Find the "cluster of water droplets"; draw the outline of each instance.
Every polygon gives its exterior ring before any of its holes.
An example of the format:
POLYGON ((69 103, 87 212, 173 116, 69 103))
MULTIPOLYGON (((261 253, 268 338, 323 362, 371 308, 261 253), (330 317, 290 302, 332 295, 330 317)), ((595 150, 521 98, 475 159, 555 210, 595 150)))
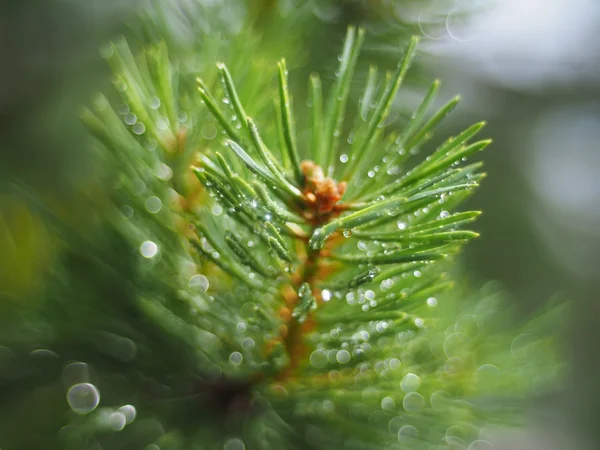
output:
MULTIPOLYGON (((460 364, 454 368, 447 367, 453 358, 469 359, 475 350, 474 344, 480 331, 481 318, 473 314, 466 314, 461 316, 441 334, 445 336, 438 349, 432 335, 419 337, 414 331, 403 331, 394 336, 377 339, 381 332, 385 333, 387 322, 374 322, 348 337, 341 326, 332 329, 328 339, 321 336, 314 341, 317 348, 309 355, 309 362, 313 370, 325 373, 330 383, 331 397, 325 401, 313 400, 297 407, 297 414, 324 416, 340 415, 378 430, 384 429, 391 434, 385 448, 403 448, 428 449, 438 441, 441 448, 449 447, 470 450, 492 450, 493 446, 481 428, 466 421, 458 420, 454 423, 452 418, 461 416, 460 410, 468 411, 473 406, 461 396, 461 388, 456 389, 456 383, 472 371, 476 378, 485 372, 485 376, 498 376, 500 369, 492 364, 482 364, 476 367, 460 364), (380 348, 385 349, 384 354, 395 354, 399 356, 380 360, 369 358, 362 359, 356 348, 366 343, 378 353, 380 348), (428 364, 437 362, 439 368, 438 372, 427 369, 425 374, 421 375, 416 371, 423 356, 422 351, 429 351, 428 364), (338 348, 327 348, 327 342, 338 342, 338 348), (347 381, 351 373, 354 377, 354 383, 349 385, 347 381), (457 381, 447 384, 448 377, 453 377, 457 381)), ((519 358, 521 348, 527 348, 528 335, 522 335, 515 341, 513 352, 519 358)), ((429 297, 426 302, 429 307, 437 306, 437 298, 429 297)), ((351 448, 362 448, 356 441, 351 448)))
MULTIPOLYGON (((507 382, 506 374, 496 360, 486 360, 489 356, 484 350, 482 334, 498 312, 488 303, 483 303, 475 310, 461 314, 446 329, 426 329, 426 334, 421 337, 417 330, 426 324, 426 319, 418 317, 413 322, 416 328, 399 330, 393 320, 373 320, 356 328, 356 324, 348 325, 341 321, 327 330, 323 329, 313 335, 310 341, 313 348, 308 359, 309 373, 323 374, 330 384, 331 397, 321 401, 313 400, 297 407, 297 414, 325 416, 339 414, 361 423, 366 423, 376 429, 386 422, 388 432, 396 437, 396 447, 391 443, 389 448, 418 448, 429 449, 432 443, 439 442, 440 449, 448 447, 472 450, 490 450, 494 447, 477 425, 452 419, 477 407, 463 397, 463 389, 474 394, 489 392, 490 387, 507 382), (395 357, 377 361, 377 354, 396 355, 395 357), (425 371, 421 376, 419 372, 422 361, 427 361, 425 371), (432 427, 428 417, 435 417, 436 425, 432 427), (397 383, 395 388, 388 387, 393 380, 397 383), (468 386, 464 386, 464 380, 470 380, 468 386), (430 364, 438 368, 432 371, 430 364)), ((337 309, 340 318, 346 317, 342 305, 361 306, 375 300, 399 282, 396 276, 380 283, 378 288, 363 287, 345 293, 334 289, 326 289, 324 299, 337 309)), ((523 333, 513 340, 511 351, 512 359, 526 365, 526 360, 534 357, 537 340, 534 335, 523 333)), ((425 296, 420 304, 425 314, 438 306, 438 296, 425 296)), ((426 269, 407 271, 404 276, 418 278, 426 276, 426 269)), ((449 213, 442 209, 437 219, 449 218, 449 213)), ((405 229, 404 222, 398 222, 398 229, 405 229)), ((515 380, 525 377, 521 373, 515 380)))
POLYGON ((137 411, 133 405, 127 404, 117 407, 99 407, 101 400, 100 392, 97 386, 90 381, 91 376, 88 364, 81 362, 73 362, 64 366, 62 374, 62 380, 66 390, 66 401, 70 409, 79 416, 88 416, 87 422, 76 421, 72 424, 65 426, 62 431, 63 435, 79 436, 78 427, 85 427, 80 430, 92 434, 107 431, 119 432, 136 419, 137 411))

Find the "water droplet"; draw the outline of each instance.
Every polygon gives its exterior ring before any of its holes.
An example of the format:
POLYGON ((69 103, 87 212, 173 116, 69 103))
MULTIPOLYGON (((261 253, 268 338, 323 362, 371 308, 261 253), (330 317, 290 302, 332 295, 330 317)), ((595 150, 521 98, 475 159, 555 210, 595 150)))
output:
POLYGON ((373 300, 375 296, 375 292, 371 290, 366 290, 364 296, 365 294, 366 299, 371 300, 373 300))
POLYGON ((455 331, 463 333, 469 336, 475 335, 478 331, 479 327, 478 322, 478 318, 471 314, 467 314, 460 316, 457 320, 455 324, 455 331))
POLYGON ((496 377, 501 373, 499 368, 492 364, 483 364, 477 368, 476 373, 478 382, 483 384, 488 385, 495 381, 496 377))
POLYGON ((408 227, 407 226, 406 222, 400 221, 398 221, 397 224, 398 229, 403 230, 404 230, 408 227))
POLYGON ((124 414, 120 412, 115 412, 109 415, 109 423, 112 430, 117 431, 122 431, 126 424, 126 418, 124 414))
POLYGON ((132 114, 131 112, 126 114, 123 120, 128 125, 134 125, 137 121, 137 117, 133 112, 132 114))
POLYGON ((414 276, 418 278, 421 276, 421 272, 417 270, 416 269, 413 273, 414 276))
POLYGON ((73 362, 75 363, 70 363, 65 366, 62 373, 62 379, 64 387, 69 387, 79 383, 83 383, 89 381, 89 372, 88 365, 83 362, 73 362))
POLYGON ((513 358, 519 360, 524 361, 531 357, 536 348, 534 344, 536 340, 534 335, 530 333, 525 333, 521 334, 514 338, 511 344, 511 351, 513 358))
POLYGON ((447 428, 445 433, 445 437, 442 439, 448 444, 452 446, 460 447, 464 448, 465 441, 470 441, 473 435, 473 429, 469 430, 467 426, 456 425, 452 425, 447 428))
POLYGON ((145 207, 148 212, 153 214, 157 213, 161 210, 162 206, 162 202, 159 198, 155 196, 150 196, 145 202, 145 207))
POLYGON ((324 289, 321 294, 322 299, 326 302, 330 300, 332 298, 332 294, 330 290, 324 289))
POLYGON ((426 302, 429 307, 435 307, 439 304, 436 298, 432 297, 429 298, 428 298, 426 302))
MULTIPOLYGON (((363 403, 353 403, 349 409, 349 414, 352 419, 359 420, 363 420, 367 419, 370 413, 370 408, 363 403)), ((369 390, 365 390, 363 393, 363 398, 365 398, 365 393, 369 393, 369 390)), ((372 393, 375 394, 375 392, 372 393)))
POLYGON ((328 358, 326 352, 322 350, 316 350, 311 353, 311 354, 309 358, 311 365, 318 369, 324 368, 327 366, 328 362, 328 358))
POLYGON ((367 173, 367 174, 369 178, 373 178, 375 176, 375 172, 372 170, 367 173))
POLYGON ((389 365, 392 370, 396 370, 397 369, 401 366, 401 362, 400 360, 396 358, 392 358, 389 362, 389 365))
POLYGON ((395 402, 393 398, 389 397, 384 397, 381 402, 381 408, 385 410, 391 410, 395 408, 395 402))
POLYGON ((341 350, 337 352, 336 357, 337 362, 341 364, 345 364, 349 362, 351 357, 350 353, 346 350, 341 350))
POLYGON ((347 302, 347 303, 351 305, 356 303, 356 295, 352 292, 348 292, 345 297, 347 302))
POLYGON ((206 123, 202 126, 201 131, 201 133, 204 138, 208 140, 210 140, 214 139, 217 135, 217 130, 216 126, 212 123, 206 123))
POLYGON ((244 443, 241 439, 237 438, 231 438, 226 441, 223 447, 223 450, 245 450, 245 447, 246 448, 244 443))
POLYGON ((229 104, 229 99, 225 97, 222 99, 223 104, 224 103, 225 104, 229 104))
POLYGON ((416 318, 414 321, 416 327, 421 328, 424 326, 424 320, 421 318, 416 318))
POLYGON ((323 411, 327 413, 331 413, 335 411, 335 407, 334 403, 330 400, 325 400, 324 402, 323 400, 322 407, 323 411))
POLYGON ((211 209, 211 213, 215 216, 220 216, 223 212, 223 208, 218 204, 214 204, 211 209))
POLYGON ((341 163, 345 163, 348 162, 348 155, 344 154, 340 155, 339 159, 341 163))
POLYGON ((126 419, 126 423, 128 424, 132 423, 135 418, 137 413, 136 408, 132 405, 127 404, 122 406, 117 410, 124 415, 126 419))
POLYGON ((439 215, 440 219, 442 219, 446 218, 450 216, 450 213, 447 211, 441 211, 439 215))
POLYGON ((420 435, 418 429, 411 425, 403 425, 398 432, 398 441, 403 444, 408 443, 415 439, 420 435))
POLYGON ((484 440, 476 440, 469 445, 468 450, 494 450, 494 448, 492 444, 488 441, 484 440))
POLYGON ((171 168, 167 165, 163 163, 160 163, 156 170, 156 176, 160 179, 164 181, 168 181, 172 178, 173 172, 171 168))
POLYGON ((67 393, 67 401, 72 410, 78 414, 87 414, 93 411, 98 405, 100 401, 100 394, 97 388, 93 385, 89 383, 79 383, 70 388, 67 393))
POLYGON ((434 410, 438 412, 442 412, 446 411, 449 407, 449 403, 451 398, 450 394, 446 391, 442 390, 439 390, 432 393, 430 398, 430 402, 431 406, 434 410))
POLYGON ((131 193, 134 195, 142 195, 146 189, 146 183, 145 183, 141 180, 135 180, 132 185, 131 188, 131 193))
POLYGON ((425 402, 424 397, 420 394, 416 392, 407 393, 403 399, 403 407, 407 412, 416 413, 420 412, 423 407, 425 406, 425 402))
POLYGON ((464 351, 465 345, 468 341, 468 336, 463 333, 452 333, 447 336, 444 342, 444 351, 447 357, 458 356, 464 351))
POLYGON ((144 257, 149 259, 155 257, 158 252, 158 248, 157 244, 151 241, 145 241, 141 244, 140 248, 140 252, 144 257))
POLYGON ((232 365, 237 366, 241 364, 243 360, 243 355, 239 352, 236 351, 236 352, 231 353, 229 357, 229 361, 232 365))
POLYGON ((245 332, 247 328, 246 324, 243 322, 239 322, 236 327, 237 331, 241 333, 245 332))
MULTIPOLYGON (((37 359, 35 360, 43 360, 60 359, 59 355, 52 351, 44 348, 40 348, 32 351, 28 355, 37 359)), ((6 362, 2 360, 2 356, 0 356, 0 367, 5 368, 7 366, 6 362)), ((12 360, 12 355, 8 357, 12 360)), ((0 354, 3 353, 0 349, 0 354)))
MULTIPOLYGON (((342 12, 343 8, 336 3, 332 2, 314 2, 312 9, 313 14, 319 18, 322 22, 326 22, 330 23, 336 21, 340 16, 342 12)), ((343 55, 339 55, 338 61, 343 59, 343 55)), ((291 4, 295 4, 292 1, 291 4)))
POLYGON ((408 393, 417 391, 421 385, 421 381, 419 376, 413 373, 407 373, 401 381, 401 388, 403 391, 408 393))
POLYGON ((120 104, 117 109, 118 113, 122 115, 126 115, 130 112, 130 108, 128 104, 120 104))
POLYGON ((150 108, 155 110, 159 108, 161 104, 161 103, 160 99, 158 97, 154 96, 149 100, 148 105, 150 108))
POLYGON ((381 321, 377 323, 375 327, 377 332, 382 333, 388 328, 388 326, 387 322, 383 321, 381 321))
POLYGON ((117 91, 122 92, 126 92, 128 88, 127 84, 124 81, 124 80, 119 77, 120 78, 115 79, 114 82, 115 87, 117 91))
POLYGON ((188 286, 192 288, 195 287, 200 287, 202 290, 207 291, 209 287, 210 284, 208 278, 204 275, 200 274, 196 274, 191 277, 188 283, 188 286))
POLYGON ((103 58, 107 59, 111 57, 114 53, 114 46, 111 44, 105 44, 107 45, 103 45, 100 49, 100 56, 103 58))
POLYGON ((248 338, 244 338, 242 342, 242 346, 245 350, 249 350, 255 347, 255 342, 253 338, 247 337, 248 338))

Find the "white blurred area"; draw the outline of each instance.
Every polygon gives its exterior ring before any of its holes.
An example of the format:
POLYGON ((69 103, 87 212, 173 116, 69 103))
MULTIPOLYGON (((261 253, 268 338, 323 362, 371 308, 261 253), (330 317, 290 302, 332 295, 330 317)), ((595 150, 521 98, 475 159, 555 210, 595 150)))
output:
POLYGON ((548 250, 546 254, 573 279, 596 280, 600 265, 600 47, 596 44, 600 31, 600 0, 457 0, 446 4, 445 11, 437 0, 419 11, 417 19, 421 31, 426 37, 424 44, 436 61, 442 61, 442 70, 449 71, 453 89, 462 93, 467 107, 472 113, 492 117, 492 122, 503 122, 503 133, 508 134, 502 150, 530 189, 532 197, 527 213, 538 236, 548 250), (441 13, 443 26, 432 25, 441 13))
POLYGON ((533 222, 549 249, 554 260, 570 273, 573 278, 597 280, 600 257, 598 253, 600 234, 600 102, 581 102, 543 112, 534 122, 530 140, 531 150, 523 167, 523 175, 529 182, 539 201, 536 208, 531 211, 533 222))
MULTIPOLYGON (((493 208, 499 223, 490 225, 496 243, 485 248, 491 251, 486 258, 503 258, 504 263, 525 272, 520 279, 531 286, 523 288, 526 294, 544 291, 543 285, 562 286, 573 301, 571 343, 565 350, 573 363, 560 407, 539 408, 529 428, 515 433, 503 433, 493 440, 496 450, 590 450, 598 448, 597 428, 585 421, 598 412, 597 360, 589 355, 600 338, 597 321, 600 310, 600 175, 600 47, 597 43, 600 30, 600 0, 453 0, 442 14, 443 26, 435 26, 441 0, 436 0, 414 15, 424 36, 424 46, 431 55, 432 73, 442 73, 449 92, 460 92, 464 99, 461 109, 467 120, 490 119, 488 131, 496 141, 487 157, 491 188, 482 201, 489 213, 493 208)), ((491 264, 490 275, 499 266, 491 264)))
POLYGON ((429 27, 431 11, 435 10, 438 16, 443 9, 438 8, 438 2, 432 2, 429 7, 421 9, 417 18, 422 32, 437 43, 431 49, 444 58, 459 58, 471 74, 516 89, 538 90, 553 84, 568 84, 581 81, 599 83, 600 49, 596 44, 599 31, 600 15, 600 0, 458 0, 445 7, 445 27, 429 27))

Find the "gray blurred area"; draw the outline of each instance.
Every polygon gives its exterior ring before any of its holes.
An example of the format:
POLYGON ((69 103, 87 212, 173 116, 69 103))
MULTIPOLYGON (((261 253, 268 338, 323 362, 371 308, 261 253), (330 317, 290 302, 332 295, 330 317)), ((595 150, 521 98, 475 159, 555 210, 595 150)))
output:
POLYGON ((94 91, 107 85, 107 67, 100 57, 99 48, 102 43, 119 31, 123 31, 125 22, 132 17, 140 3, 136 0, 92 0, 88 1, 68 0, 57 1, 43 0, 6 0, 0 3, 0 173, 4 172, 6 177, 13 175, 43 189, 61 190, 89 172, 89 160, 82 145, 84 133, 78 117, 79 106, 86 102, 94 91))

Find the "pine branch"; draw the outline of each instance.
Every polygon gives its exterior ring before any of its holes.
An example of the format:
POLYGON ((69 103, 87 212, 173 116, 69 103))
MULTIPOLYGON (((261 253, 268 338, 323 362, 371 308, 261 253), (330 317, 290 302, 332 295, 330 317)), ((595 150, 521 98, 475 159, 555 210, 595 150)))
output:
MULTIPOLYGON (((275 283, 285 304, 281 313, 284 324, 280 336, 288 354, 289 364, 277 378, 283 381, 297 379, 308 367, 306 337, 320 328, 340 324, 355 328, 369 322, 391 320, 394 332, 422 328, 421 319, 401 310, 403 306, 425 295, 433 295, 445 286, 436 282, 439 274, 433 263, 456 252, 459 244, 477 236, 474 232, 456 230, 460 226, 470 222, 479 214, 475 212, 450 215, 443 207, 453 207, 478 184, 477 164, 459 170, 455 163, 488 145, 488 141, 467 145, 467 141, 482 125, 473 127, 444 144, 421 164, 401 176, 379 172, 376 178, 363 172, 363 158, 387 151, 381 125, 388 117, 391 105, 415 51, 416 39, 411 41, 395 75, 389 79, 373 113, 369 115, 363 107, 354 123, 356 140, 349 148, 339 149, 338 138, 344 119, 348 91, 364 32, 350 29, 342 56, 339 81, 333 88, 324 117, 325 127, 321 132, 321 97, 319 77, 312 75, 313 119, 312 144, 302 152, 308 159, 299 164, 289 102, 286 67, 279 65, 280 115, 277 136, 283 136, 289 165, 281 167, 260 136, 257 125, 247 116, 249 137, 243 138, 229 131, 233 126, 211 101, 206 103, 231 139, 227 144, 233 153, 208 153, 205 162, 194 169, 207 188, 212 189, 227 211, 228 226, 235 230, 238 262, 260 275, 267 271, 257 269, 258 261, 249 258, 242 245, 256 235, 264 248, 290 267, 275 283), (369 287, 369 303, 350 312, 342 300, 341 291, 353 296, 359 286, 361 290, 369 287), (404 292, 405 283, 399 283, 409 266, 421 279, 411 287, 410 300, 404 292), (260 196, 236 194, 237 177, 250 180, 260 196), (372 179, 385 186, 376 196, 363 186, 372 179), (299 226, 303 232, 284 238, 278 232, 299 226), (236 173, 228 167, 236 157, 246 166, 236 173), (224 170, 216 173, 209 161, 219 161, 224 170), (315 299, 314 308, 305 308, 306 296, 315 299), (339 182, 325 175, 339 172, 344 174, 339 182), (377 276, 384 268, 389 277, 383 281, 377 276), (355 195, 345 195, 346 186, 355 195), (359 253, 352 250, 358 243, 359 253), (377 278, 382 286, 374 285, 377 278)), ((426 111, 440 83, 436 81, 395 145, 419 146, 430 136, 432 128, 456 105, 454 100, 424 123, 426 111)), ((237 115, 243 114, 244 108, 238 103, 235 86, 227 81, 224 87, 237 115)), ((371 68, 365 97, 371 98, 377 70, 371 68)), ((205 101, 213 97, 199 80, 201 96, 205 101)), ((346 351, 341 364, 357 364, 346 351)), ((221 64, 220 71, 229 73, 221 64)))
MULTIPOLYGON (((504 311, 489 292, 483 301, 466 302, 467 294, 451 280, 452 256, 479 234, 463 228, 477 219, 479 212, 455 212, 483 178, 480 163, 463 163, 490 143, 470 141, 484 124, 476 124, 446 141, 407 171, 407 161, 418 149, 422 154, 437 126, 459 103, 454 98, 431 116, 428 111, 440 87, 436 79, 403 130, 384 128, 418 43, 412 38, 395 73, 383 77, 371 66, 360 103, 352 106, 350 92, 365 31, 349 28, 338 75, 327 96, 316 73, 310 76, 310 110, 294 104, 285 61, 276 66, 277 89, 270 89, 262 66, 250 68, 256 58, 246 48, 254 41, 235 40, 236 51, 229 69, 223 62, 212 72, 187 74, 161 43, 133 53, 120 41, 109 56, 122 104, 101 95, 84 114, 85 123, 98 139, 98 152, 107 168, 106 186, 111 186, 106 238, 93 243, 70 231, 73 265, 56 278, 44 319, 53 323, 51 343, 69 362, 87 354, 100 373, 103 393, 114 370, 128 374, 121 386, 146 422, 133 422, 130 405, 114 405, 110 395, 95 396, 99 390, 86 379, 69 386, 70 425, 60 438, 74 449, 98 440, 106 448, 129 448, 132 442, 170 448, 191 448, 201 443, 211 448, 371 448, 426 449, 441 443, 466 447, 479 440, 479 426, 515 417, 514 404, 495 400, 517 399, 532 388, 531 376, 540 360, 552 354, 551 345, 533 350, 527 342, 510 347, 514 330, 497 329, 504 311), (87 289, 95 293, 89 303, 68 301, 87 289), (101 273, 106 277, 94 284, 85 276, 101 273), (112 290, 119 282, 127 286, 113 298, 112 290), (265 105, 274 104, 275 117, 268 117, 265 105), (198 93, 189 84, 198 76, 198 93), (152 434, 143 430, 154 419, 152 434), (341 139, 348 127, 351 139, 341 139), (295 129, 308 122, 310 130, 295 129)), ((544 361, 544 367, 557 367, 556 361, 544 361)))

